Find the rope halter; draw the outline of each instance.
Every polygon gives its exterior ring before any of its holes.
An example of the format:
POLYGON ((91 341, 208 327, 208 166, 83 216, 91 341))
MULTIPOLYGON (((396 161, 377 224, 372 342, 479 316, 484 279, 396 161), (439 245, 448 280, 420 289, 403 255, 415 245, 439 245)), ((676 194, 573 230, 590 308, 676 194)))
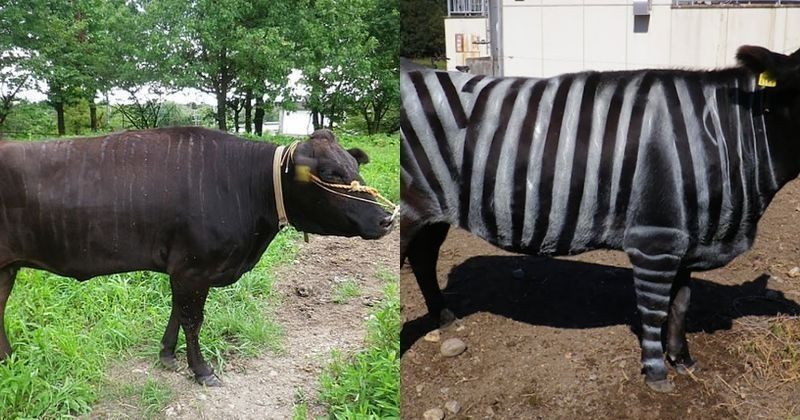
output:
MULTIPOLYGON (((320 188, 332 194, 346 198, 380 206, 391 212, 391 221, 394 222, 399 214, 399 207, 380 194, 376 188, 364 185, 355 180, 348 184, 329 183, 312 174, 308 166, 297 166, 295 176, 298 181, 305 182, 312 182, 320 188), (375 201, 352 195, 350 193, 367 193, 373 197, 375 201)), ((284 204, 280 170, 285 167, 284 172, 288 173, 289 167, 288 162, 294 160, 293 155, 300 142, 296 141, 285 147, 278 145, 273 160, 273 179, 279 228, 284 227, 288 222, 284 204)))

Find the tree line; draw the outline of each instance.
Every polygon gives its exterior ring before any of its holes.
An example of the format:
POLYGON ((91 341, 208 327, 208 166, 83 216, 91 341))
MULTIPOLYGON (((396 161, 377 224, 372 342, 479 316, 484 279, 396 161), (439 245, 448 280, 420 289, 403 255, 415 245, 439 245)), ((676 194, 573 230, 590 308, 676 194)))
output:
POLYGON ((118 109, 137 127, 155 126, 161 105, 160 94, 192 87, 215 96, 216 126, 225 131, 231 115, 237 128, 241 122, 247 132, 261 133, 265 114, 277 106, 290 110, 299 99, 312 114, 315 127, 338 124, 351 117, 361 118, 369 133, 395 128, 384 122, 400 100, 397 79, 397 54, 399 46, 399 14, 397 1, 365 0, 192 0, 7 0, 0 4, 0 128, 19 100, 22 89, 37 88, 47 95, 47 102, 55 111, 59 136, 65 134, 65 108, 83 100, 88 103, 90 128, 97 131, 98 99, 111 90, 125 91, 131 104, 118 109), (288 86, 287 79, 293 70, 301 71, 301 92, 288 86))

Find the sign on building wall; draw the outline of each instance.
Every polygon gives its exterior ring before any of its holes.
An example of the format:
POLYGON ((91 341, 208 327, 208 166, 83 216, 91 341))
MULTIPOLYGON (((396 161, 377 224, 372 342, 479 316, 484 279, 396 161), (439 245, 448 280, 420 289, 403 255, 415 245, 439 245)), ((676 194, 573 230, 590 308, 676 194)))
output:
POLYGON ((464 35, 461 33, 456 33, 455 36, 455 40, 456 52, 461 53, 459 52, 464 52, 464 35))

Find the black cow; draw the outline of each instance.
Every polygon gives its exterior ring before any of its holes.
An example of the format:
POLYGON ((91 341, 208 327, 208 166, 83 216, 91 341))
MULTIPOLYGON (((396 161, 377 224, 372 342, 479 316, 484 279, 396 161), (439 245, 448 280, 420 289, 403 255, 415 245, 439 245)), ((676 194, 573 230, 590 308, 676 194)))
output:
MULTIPOLYGON (((172 311, 161 344, 160 359, 166 367, 176 368, 175 350, 179 324, 186 334, 188 362, 198 383, 214 386, 220 383, 202 356, 197 338, 203 319, 203 309, 209 288, 230 285, 253 267, 280 229, 273 180, 273 159, 278 146, 269 143, 248 141, 217 131, 200 128, 171 128, 117 133, 103 137, 41 142, 0 142, 0 326, 18 268, 31 267, 82 280, 101 275, 139 270, 150 270, 169 274, 172 292, 172 311)), ((299 230, 324 235, 357 236, 377 240, 391 229, 393 218, 363 192, 330 193, 305 177, 295 177, 295 168, 301 164, 326 183, 341 184, 359 181, 358 166, 369 159, 360 149, 343 150, 329 130, 318 130, 294 149, 286 149, 280 176, 288 221, 299 230)), ((4 330, 0 327, 0 360, 12 353, 4 330)))

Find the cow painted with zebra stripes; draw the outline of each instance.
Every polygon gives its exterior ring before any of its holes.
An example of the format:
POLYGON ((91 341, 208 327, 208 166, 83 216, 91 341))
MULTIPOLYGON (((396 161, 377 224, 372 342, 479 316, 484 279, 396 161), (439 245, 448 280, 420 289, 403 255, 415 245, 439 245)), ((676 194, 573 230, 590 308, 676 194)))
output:
POLYGON ((408 259, 431 315, 445 325, 454 319, 435 280, 438 253, 450 225, 461 227, 503 249, 531 255, 569 255, 595 249, 624 250, 632 263, 637 305, 642 321, 642 361, 646 384, 656 391, 672 391, 664 356, 682 374, 696 367, 685 338, 685 316, 689 305, 691 272, 721 267, 752 246, 759 219, 778 190, 800 173, 800 50, 788 56, 759 47, 743 46, 737 51, 738 67, 712 71, 658 70, 574 73, 545 79, 496 78, 402 66, 401 75, 401 232, 401 263, 408 259), (758 81, 761 73, 776 86, 766 87, 758 81))

